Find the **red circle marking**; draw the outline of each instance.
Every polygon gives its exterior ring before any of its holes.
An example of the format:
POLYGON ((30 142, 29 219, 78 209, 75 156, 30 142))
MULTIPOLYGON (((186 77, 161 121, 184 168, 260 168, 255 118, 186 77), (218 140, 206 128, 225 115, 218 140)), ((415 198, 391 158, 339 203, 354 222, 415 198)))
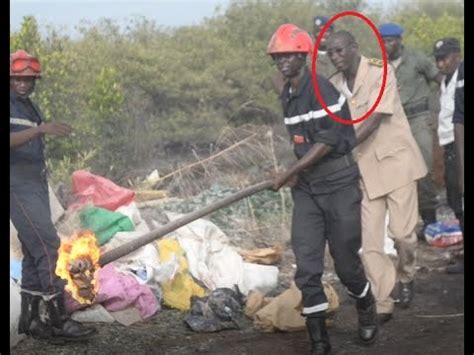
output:
POLYGON ((350 125, 360 122, 368 118, 373 113, 380 102, 383 95, 386 84, 388 65, 387 55, 382 37, 376 27, 371 20, 362 14, 355 11, 344 11, 330 18, 328 22, 323 27, 317 37, 312 58, 312 81, 314 90, 317 98, 328 115, 337 122, 350 125), (356 119, 352 119, 351 121, 342 118, 330 111, 327 105, 322 98, 316 78, 316 64, 319 46, 323 36, 333 22, 338 19, 345 16, 354 16, 360 18, 366 22, 375 34, 381 48, 383 63, 383 75, 381 87, 377 98, 371 109, 362 116, 356 119))

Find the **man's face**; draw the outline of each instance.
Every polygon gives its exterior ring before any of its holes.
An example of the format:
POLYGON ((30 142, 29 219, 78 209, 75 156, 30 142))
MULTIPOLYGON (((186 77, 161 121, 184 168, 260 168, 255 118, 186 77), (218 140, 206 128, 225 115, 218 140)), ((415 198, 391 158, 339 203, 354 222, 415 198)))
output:
MULTIPOLYGON (((328 29, 324 34, 321 40, 319 50, 321 50, 325 51, 326 49, 326 45, 327 39, 332 32, 332 30, 333 29, 329 28, 328 29)), ((315 42, 320 32, 322 31, 323 25, 316 25, 316 23, 313 27, 313 35, 315 40, 315 42)))
POLYGON ((357 45, 344 37, 338 36, 332 36, 327 42, 327 54, 332 63, 338 71, 345 71, 351 66, 352 62, 356 59, 357 53, 357 45))
POLYGON ((305 55, 298 53, 280 53, 276 54, 273 54, 272 57, 276 64, 279 71, 287 78, 291 78, 297 76, 300 72, 305 63, 305 55))
POLYGON ((443 75, 449 75, 453 74, 456 70, 461 60, 460 55, 459 53, 450 53, 450 54, 440 57, 436 57, 436 63, 438 68, 443 75))
POLYGON ((383 39, 386 51, 389 58, 390 59, 396 59, 395 56, 398 52, 400 48, 402 41, 400 37, 384 37, 383 39))
POLYGON ((23 77, 11 77, 10 80, 10 87, 14 92, 20 96, 24 97, 28 97, 34 90, 35 86, 35 77, 32 77, 27 76, 23 77))

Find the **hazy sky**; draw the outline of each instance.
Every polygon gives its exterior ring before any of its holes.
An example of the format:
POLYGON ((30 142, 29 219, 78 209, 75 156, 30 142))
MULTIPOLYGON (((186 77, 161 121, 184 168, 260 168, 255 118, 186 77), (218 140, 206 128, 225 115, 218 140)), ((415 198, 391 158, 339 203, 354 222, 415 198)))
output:
MULTIPOLYGON (((114 0, 10 0, 10 21, 12 30, 18 30, 24 16, 34 15, 40 25, 40 30, 44 30, 46 24, 59 26, 69 34, 74 35, 74 27, 79 24, 81 20, 95 21, 101 18, 109 18, 117 21, 121 24, 135 15, 144 16, 155 20, 157 24, 167 26, 175 26, 199 24, 204 18, 213 16, 218 5, 224 10, 231 0, 199 0, 195 1, 189 0, 114 0)), ((368 0, 368 4, 386 6, 398 0, 368 0)))
POLYGON ((140 0, 134 1, 98 0, 10 0, 10 21, 13 31, 18 29, 24 16, 34 15, 41 26, 48 24, 65 27, 69 33, 82 20, 96 21, 101 18, 110 18, 121 22, 136 15, 145 16, 154 20, 161 25, 174 26, 198 24, 206 17, 211 17, 214 13, 216 6, 221 5, 224 9, 228 4, 230 0, 200 0, 196 1, 188 0, 170 0, 166 1, 160 0, 140 0))

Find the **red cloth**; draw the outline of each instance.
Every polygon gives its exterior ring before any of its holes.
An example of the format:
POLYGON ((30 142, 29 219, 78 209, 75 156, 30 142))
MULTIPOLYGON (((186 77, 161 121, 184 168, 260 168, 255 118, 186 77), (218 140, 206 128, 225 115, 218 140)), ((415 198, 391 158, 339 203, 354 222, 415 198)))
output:
POLYGON ((91 174, 90 172, 83 170, 77 170, 72 175, 72 189, 75 196, 75 200, 69 207, 69 209, 75 209, 89 202, 91 202, 94 206, 104 208, 114 212, 118 208, 129 204, 134 201, 136 195, 134 191, 121 187, 109 180, 103 177, 91 174))

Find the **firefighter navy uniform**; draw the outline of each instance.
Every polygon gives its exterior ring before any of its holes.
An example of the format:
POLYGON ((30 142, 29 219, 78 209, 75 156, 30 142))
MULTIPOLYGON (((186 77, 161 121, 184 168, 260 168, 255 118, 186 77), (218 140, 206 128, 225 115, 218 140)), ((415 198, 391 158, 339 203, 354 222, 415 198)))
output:
MULTIPOLYGON (((361 192, 359 186, 360 172, 357 164, 353 159, 351 151, 356 142, 353 125, 347 125, 337 122, 328 115, 316 98, 312 84, 310 70, 305 66, 305 73, 296 92, 292 92, 289 82, 285 87, 280 97, 282 103, 286 126, 290 136, 296 157, 300 159, 308 152, 315 143, 324 143, 333 149, 319 161, 299 174, 297 184, 291 189, 294 205, 291 235, 291 242, 295 254, 297 267, 294 281, 303 294, 303 316, 309 316, 320 314, 328 309, 328 302, 321 282, 324 266, 324 255, 326 240, 333 258, 337 275, 352 297, 362 299, 370 289, 358 251, 361 247, 361 192)), ((325 103, 330 111, 345 119, 351 120, 349 110, 344 96, 340 95, 328 80, 318 75, 317 80, 320 91, 325 103)))
MULTIPOLYGON (((55 274, 55 270, 60 240, 51 219, 51 214, 45 164, 43 137, 37 137, 22 145, 10 149, 10 217, 18 233, 18 237, 21 242, 23 255, 21 284, 23 292, 52 296, 62 292, 64 287, 64 282, 55 274)), ((16 132, 39 125, 43 122, 40 110, 29 98, 23 98, 10 90, 10 133, 16 132)))

